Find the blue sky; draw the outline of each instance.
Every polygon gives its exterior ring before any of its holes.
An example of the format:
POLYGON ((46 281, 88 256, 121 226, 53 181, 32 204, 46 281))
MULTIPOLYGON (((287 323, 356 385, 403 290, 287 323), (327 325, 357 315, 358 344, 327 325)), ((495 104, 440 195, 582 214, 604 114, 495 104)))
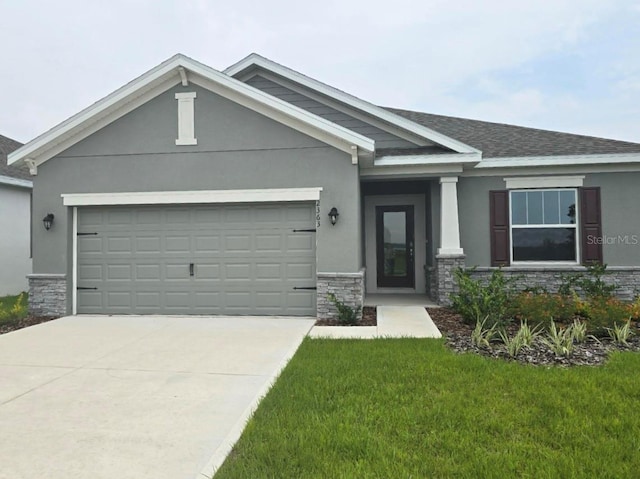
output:
POLYGON ((254 51, 340 89, 380 105, 640 142, 640 0, 517 0, 449 1, 439 0, 349 1, 329 0, 321 2, 279 1, 133 0, 44 2, 31 0, 0 0, 0 40, 4 46, 0 80, 0 134, 25 142, 72 115, 179 51, 220 70, 254 51))

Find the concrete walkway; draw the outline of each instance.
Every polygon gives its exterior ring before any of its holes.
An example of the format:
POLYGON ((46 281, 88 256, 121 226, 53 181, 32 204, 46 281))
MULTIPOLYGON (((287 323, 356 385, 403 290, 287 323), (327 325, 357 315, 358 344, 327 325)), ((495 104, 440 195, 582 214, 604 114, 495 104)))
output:
POLYGON ((431 319, 424 307, 420 306, 377 306, 377 326, 357 326, 353 327, 337 326, 314 326, 308 335, 312 337, 335 338, 355 338, 368 339, 382 337, 440 338, 442 335, 431 319))
POLYGON ((0 336, 0 478, 94 479, 119 478, 190 479, 210 477, 240 435, 249 416, 314 323, 315 319, 250 317, 79 316, 63 318, 0 336))

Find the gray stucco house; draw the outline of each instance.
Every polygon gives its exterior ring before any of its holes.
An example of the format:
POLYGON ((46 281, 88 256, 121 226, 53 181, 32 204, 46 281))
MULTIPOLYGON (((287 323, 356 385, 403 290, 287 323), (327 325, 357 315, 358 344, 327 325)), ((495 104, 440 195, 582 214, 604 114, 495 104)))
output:
POLYGON ((0 296, 14 295, 27 290, 27 275, 31 273, 31 250, 30 235, 31 215, 30 211, 32 183, 28 170, 7 165, 7 155, 19 148, 22 144, 0 134, 0 296))
POLYGON ((221 72, 179 54, 15 151, 8 159, 11 164, 28 166, 33 177, 33 210, 34 274, 30 276, 31 309, 38 314, 91 313, 144 313, 314 315, 324 318, 333 313, 326 294, 332 291, 347 304, 360 307, 365 293, 426 293, 445 304, 453 287, 452 272, 458 266, 477 266, 476 275, 487 275, 495 266, 524 277, 526 283, 552 285, 559 274, 593 261, 606 262, 624 293, 631 295, 640 283, 639 215, 640 144, 379 107, 254 54, 221 72), (47 216, 54 221, 48 231, 41 220, 47 216))

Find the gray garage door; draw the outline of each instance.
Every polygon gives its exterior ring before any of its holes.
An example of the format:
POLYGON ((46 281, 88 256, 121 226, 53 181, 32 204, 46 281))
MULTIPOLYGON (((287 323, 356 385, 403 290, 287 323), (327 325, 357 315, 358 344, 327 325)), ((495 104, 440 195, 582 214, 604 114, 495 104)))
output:
POLYGON ((315 315, 315 268, 315 231, 315 218, 313 204, 291 204, 166 206, 158 207, 85 207, 78 210, 78 313, 117 314, 200 314, 315 315))

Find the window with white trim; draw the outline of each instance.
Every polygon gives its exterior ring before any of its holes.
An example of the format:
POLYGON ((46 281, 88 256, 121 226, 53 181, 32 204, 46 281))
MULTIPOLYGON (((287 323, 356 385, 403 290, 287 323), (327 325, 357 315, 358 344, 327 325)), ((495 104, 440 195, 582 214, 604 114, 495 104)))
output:
POLYGON ((565 188, 561 189, 544 189, 510 190, 510 203, 511 263, 528 262, 578 262, 578 241, 577 188, 565 188))

